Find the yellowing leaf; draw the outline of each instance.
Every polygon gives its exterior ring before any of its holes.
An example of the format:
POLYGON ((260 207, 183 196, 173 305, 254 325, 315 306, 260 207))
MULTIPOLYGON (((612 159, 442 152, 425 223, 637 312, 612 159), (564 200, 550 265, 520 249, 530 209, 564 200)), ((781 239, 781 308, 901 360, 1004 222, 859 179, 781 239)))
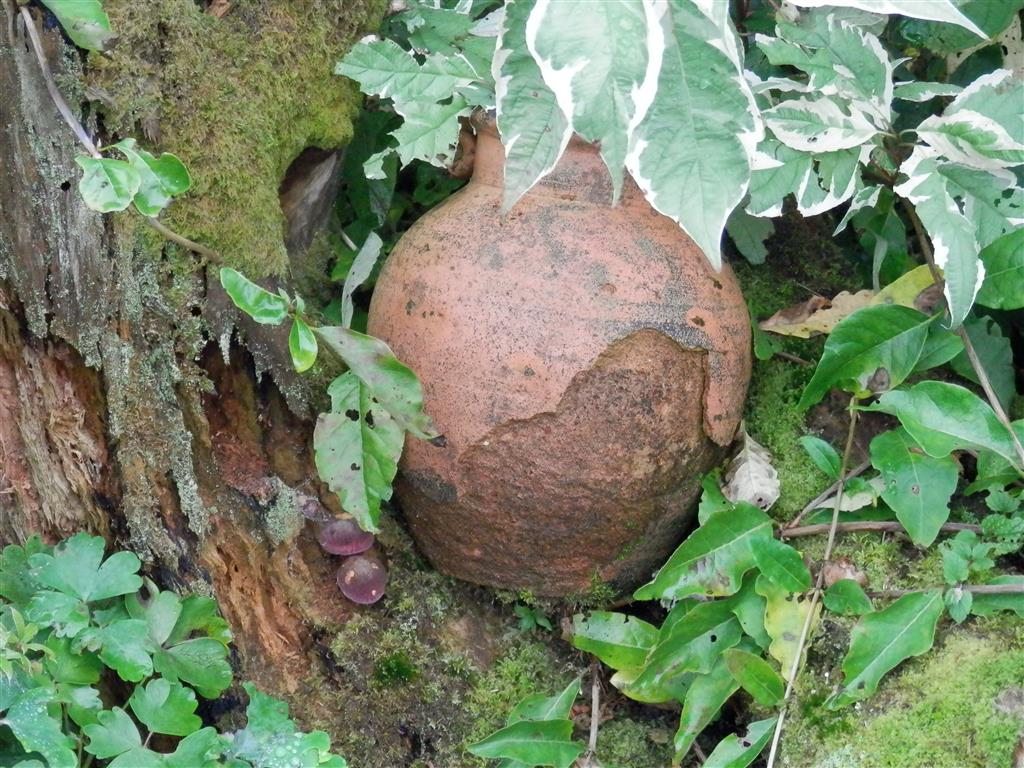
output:
POLYGON ((816 296, 801 304, 781 310, 771 317, 759 324, 762 329, 776 334, 801 338, 810 338, 817 335, 829 334, 837 323, 857 310, 872 303, 875 294, 869 290, 861 290, 854 294, 844 291, 831 300, 816 296))
MULTIPOLYGON (((772 640, 768 650, 770 655, 780 663, 783 678, 788 681, 792 678, 794 663, 797 658, 800 638, 811 611, 811 600, 802 599, 777 586, 762 576, 756 581, 756 591, 766 599, 765 618, 765 628, 772 640)), ((809 638, 820 617, 821 608, 820 603, 815 605, 814 613, 808 633, 809 638)), ((804 646, 803 655, 807 654, 804 646)))

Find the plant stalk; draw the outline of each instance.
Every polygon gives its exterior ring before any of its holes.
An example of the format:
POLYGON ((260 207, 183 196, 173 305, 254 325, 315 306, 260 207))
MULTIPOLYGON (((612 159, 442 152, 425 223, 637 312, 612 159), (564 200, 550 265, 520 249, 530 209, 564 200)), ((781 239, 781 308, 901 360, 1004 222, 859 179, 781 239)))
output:
MULTIPOLYGON (((901 523, 893 521, 856 521, 836 524, 836 530, 845 532, 868 531, 893 532, 905 532, 905 528, 901 523)), ((828 532, 832 529, 831 524, 814 524, 792 528, 783 528, 779 533, 781 539, 815 535, 828 532)), ((946 532, 972 531, 979 534, 982 530, 978 525, 958 523, 947 523, 941 526, 941 531, 946 532)))
MULTIPOLYGON (((991 595, 1006 594, 1024 594, 1024 583, 1019 584, 989 584, 983 585, 963 584, 959 585, 960 589, 976 594, 987 594, 991 595)), ((925 589, 904 589, 874 590, 865 592, 869 597, 885 599, 890 598, 896 598, 925 591, 929 589, 947 589, 947 586, 938 586, 925 589)))
MULTIPOLYGON (((784 531, 796 528, 805 516, 815 509, 830 496, 837 491, 841 482, 837 480, 805 506, 797 516, 789 523, 783 527, 784 531)), ((849 480, 860 475, 872 466, 870 461, 866 461, 850 471, 842 481, 844 483, 849 480)))

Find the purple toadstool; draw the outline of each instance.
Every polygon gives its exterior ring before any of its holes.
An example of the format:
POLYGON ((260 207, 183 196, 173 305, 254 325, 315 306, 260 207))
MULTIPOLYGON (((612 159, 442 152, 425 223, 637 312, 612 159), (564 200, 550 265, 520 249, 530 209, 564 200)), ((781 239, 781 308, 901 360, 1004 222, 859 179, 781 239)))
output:
POLYGON ((367 605, 375 603, 383 596, 388 577, 387 570, 381 562, 374 558, 358 555, 344 560, 337 574, 337 583, 342 593, 350 600, 358 604, 367 605))
POLYGON ((355 555, 366 551, 373 545, 375 538, 373 534, 361 530, 353 519, 338 519, 321 526, 318 536, 318 540, 322 548, 331 554, 344 555, 355 555))

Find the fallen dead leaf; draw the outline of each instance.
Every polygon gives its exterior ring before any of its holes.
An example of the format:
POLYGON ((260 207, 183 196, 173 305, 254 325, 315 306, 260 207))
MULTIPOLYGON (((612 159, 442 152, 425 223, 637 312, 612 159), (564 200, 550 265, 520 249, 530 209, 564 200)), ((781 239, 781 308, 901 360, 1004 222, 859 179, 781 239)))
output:
POLYGON ((837 323, 855 311, 870 304, 875 295, 871 290, 862 290, 854 294, 844 291, 831 300, 818 296, 800 304, 780 311, 759 324, 763 330, 780 335, 808 338, 818 335, 830 333, 837 323))
POLYGON ((742 447, 730 463, 725 476, 726 482, 722 492, 731 502, 745 501, 767 511, 780 496, 780 484, 777 472, 771 463, 772 456, 768 450, 757 442, 743 428, 742 435, 742 447))
POLYGON ((826 588, 831 586, 840 580, 849 579, 854 581, 863 587, 867 585, 868 580, 865 574, 848 557, 840 557, 826 563, 823 567, 823 580, 826 588))

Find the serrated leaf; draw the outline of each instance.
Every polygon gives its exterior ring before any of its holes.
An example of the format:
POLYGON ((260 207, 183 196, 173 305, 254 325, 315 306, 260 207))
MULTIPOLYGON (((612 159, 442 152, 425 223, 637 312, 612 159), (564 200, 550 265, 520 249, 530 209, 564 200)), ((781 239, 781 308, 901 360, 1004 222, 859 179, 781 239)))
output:
MULTIPOLYGON (((402 165, 406 165, 416 159, 422 160, 438 167, 447 168, 452 160, 460 129, 459 118, 470 115, 471 109, 462 96, 456 95, 448 103, 440 104, 420 102, 396 105, 396 110, 404 119, 402 125, 391 134, 398 144, 392 151, 396 152, 402 165)), ((376 175, 367 174, 369 178, 382 178, 384 174, 376 175)), ((367 161, 367 165, 375 161, 376 156, 367 161)))
POLYGON ((109 19, 104 11, 99 0, 42 0, 43 5, 51 10, 70 39, 79 47, 87 50, 104 51, 117 36, 111 31, 109 19))
POLYGON ((90 616, 88 606, 76 597, 65 593, 42 589, 33 596, 26 607, 26 616, 32 621, 40 625, 53 628, 58 637, 73 638, 89 625, 90 616))
MULTIPOLYGON (((913 18, 951 23, 965 28, 984 39, 984 33, 949 0, 842 0, 842 5, 876 13, 897 14, 913 18)), ((834 0, 798 0, 795 4, 804 7, 816 8, 836 4, 834 0)))
POLYGON ((101 759, 109 759, 141 747, 142 741, 136 725, 123 709, 116 707, 111 710, 99 713, 96 724, 86 726, 83 730, 89 740, 84 750, 101 759))
POLYGON ((312 330, 300 317, 295 316, 289 335, 289 351, 293 365, 297 372, 301 373, 310 369, 316 361, 318 349, 317 340, 312 330))
POLYGON ((185 736, 199 729, 203 722, 194 714, 197 704, 194 692, 190 689, 162 678, 152 679, 145 687, 138 685, 127 703, 137 719, 152 732, 178 736, 185 736))
POLYGON ((112 146, 124 154, 132 168, 139 174, 140 186, 133 198, 134 205, 143 215, 152 217, 158 215, 163 208, 170 203, 173 197, 188 190, 191 185, 191 179, 185 166, 174 154, 163 153, 158 157, 138 147, 135 139, 127 138, 112 146))
POLYGON ((77 768, 79 763, 73 749, 74 744, 70 738, 63 733, 60 721, 49 714, 48 705, 54 696, 52 690, 42 687, 34 687, 18 694, 0 720, 0 724, 8 726, 26 752, 40 754, 46 761, 49 768, 77 768))
POLYGON ((654 208, 679 223, 717 269, 721 263, 721 238, 731 211, 743 200, 750 178, 750 158, 763 131, 750 89, 729 53, 728 38, 734 34, 730 26, 724 29, 694 3, 671 3, 656 25, 664 42, 660 74, 650 108, 636 126, 626 162, 630 172, 654 208))
POLYGON ((641 666, 657 640, 658 632, 656 627, 635 617, 613 612, 595 611, 585 617, 580 614, 574 616, 570 642, 577 648, 593 654, 612 669, 621 669, 641 666))
POLYGON ((985 267, 984 282, 977 296, 978 304, 996 309, 1011 310, 1024 308, 1024 228, 1018 228, 994 241, 981 251, 980 257, 985 267))
POLYGON ((815 436, 805 435, 798 440, 807 453, 811 460, 825 475, 834 480, 838 478, 840 472, 841 460, 838 454, 831 444, 815 436))
POLYGON ((932 318, 912 309, 896 305, 877 305, 860 309, 838 323, 826 342, 824 353, 798 404, 800 408, 807 408, 819 401, 832 386, 854 384, 854 392, 859 395, 897 386, 912 372, 922 352, 932 318))
POLYGON ((241 273, 231 268, 221 268, 220 273, 221 285, 237 307, 247 314, 257 323, 273 325, 280 325, 288 317, 289 302, 281 296, 268 291, 244 277, 241 273))
POLYGON ((54 682, 73 685, 88 685, 98 682, 103 668, 98 658, 95 654, 88 652, 73 653, 71 649, 71 643, 69 639, 51 635, 45 642, 46 647, 51 651, 52 655, 45 657, 44 666, 48 674, 54 682))
POLYGON ((525 29, 526 44, 563 113, 568 116, 575 131, 588 141, 600 143, 600 152, 612 178, 613 201, 618 201, 631 131, 649 105, 657 79, 656 65, 665 44, 657 34, 657 21, 650 5, 622 0, 609 0, 596 4, 583 0, 537 0, 525 29))
POLYGON ((842 666, 844 677, 843 688, 828 700, 829 708, 836 709, 872 695, 884 675, 908 658, 922 654, 932 647, 936 626, 943 609, 942 593, 939 589, 904 595, 883 610, 866 614, 851 631, 850 647, 842 666))
POLYGON ((385 409, 375 402, 369 389, 350 371, 335 379, 328 390, 332 398, 332 411, 319 416, 314 432, 315 461, 319 475, 338 496, 344 510, 352 515, 364 530, 374 532, 378 530, 381 503, 391 497, 392 486, 404 442, 404 432, 385 409))
POLYGON ((873 466, 880 471, 885 484, 880 496, 893 511, 916 545, 926 547, 932 544, 949 515, 949 501, 956 488, 959 478, 958 464, 950 457, 938 458, 927 455, 904 430, 894 430, 877 435, 870 443, 870 453, 873 466))
POLYGON ((514 723, 467 747, 467 751, 479 757, 495 759, 502 758, 516 760, 530 766, 553 766, 557 768, 569 768, 585 748, 584 744, 572 740, 573 723, 566 719, 536 721, 526 720, 514 723))
POLYGON ((227 649, 220 641, 210 638, 196 638, 162 649, 158 649, 153 656, 153 668, 172 682, 182 681, 189 684, 204 698, 212 699, 217 697, 231 684, 232 674, 230 664, 226 661, 227 649))
POLYGON ((412 102, 426 103, 451 97, 456 88, 472 84, 479 77, 470 64, 462 57, 433 54, 425 57, 422 63, 417 61, 411 52, 402 48, 392 40, 386 38, 357 43, 335 67, 335 74, 346 76, 358 82, 362 92, 393 100, 397 104, 412 102))
POLYGON ((572 126, 559 105, 554 93, 545 83, 540 69, 526 45, 526 25, 534 4, 526 0, 507 0, 492 65, 495 88, 497 125, 505 150, 504 185, 502 211, 506 212, 541 178, 554 169, 572 135, 572 126))
POLYGON ((182 601, 178 595, 170 591, 160 591, 145 598, 141 598, 137 595, 130 595, 125 598, 125 605, 129 616, 134 619, 144 620, 147 625, 150 637, 155 644, 160 645, 167 640, 182 614, 182 601))
POLYGON ((131 203, 141 184, 141 179, 138 173, 128 162, 106 157, 96 158, 85 156, 79 156, 74 159, 84 172, 78 186, 83 199, 89 208, 102 213, 125 210, 131 203))
POLYGON ((341 313, 342 325, 346 328, 350 328, 354 307, 352 295, 368 278, 378 260, 383 242, 376 233, 372 232, 367 235, 366 239, 356 255, 349 270, 344 283, 341 302, 341 313))
POLYGON ((638 600, 661 599, 677 599, 693 594, 703 594, 709 596, 734 594, 739 588, 742 576, 754 566, 754 558, 750 543, 753 538, 771 536, 772 522, 763 512, 750 504, 738 503, 732 513, 712 516, 685 540, 658 572, 650 583, 639 588, 633 596, 638 600))
POLYGON ((734 503, 744 502, 765 510, 771 507, 779 497, 781 490, 778 474, 773 466, 771 453, 752 438, 744 429, 742 433, 742 445, 740 450, 732 459, 726 472, 723 493, 728 500, 734 503))
POLYGON ((948 456, 953 450, 970 449, 989 449, 1015 466, 1018 462, 1010 432, 998 419, 990 406, 971 391, 956 385, 938 381, 923 381, 906 390, 895 390, 885 393, 876 404, 865 409, 895 415, 910 435, 928 455, 938 458, 948 456))
POLYGON ((153 673, 153 661, 151 657, 155 647, 149 635, 149 631, 145 621, 134 619, 121 619, 112 622, 98 631, 100 646, 99 656, 107 666, 115 670, 122 679, 129 682, 139 682, 153 673))
POLYGON ((740 648, 731 648, 723 652, 723 659, 730 673, 739 685, 750 694, 762 706, 773 707, 781 701, 784 695, 785 683, 776 671, 760 656, 740 648))
POLYGON ((704 768, 746 768, 759 756, 772 737, 777 719, 773 717, 751 723, 742 737, 734 734, 724 738, 715 748, 704 763, 704 768))
POLYGON ((851 579, 841 579, 827 588, 823 596, 824 605, 830 611, 844 615, 859 616, 874 610, 872 603, 859 583, 851 579))
POLYGON ((386 410, 401 428, 422 439, 429 439, 438 436, 438 432, 423 408, 422 388, 416 375, 396 358, 390 348, 382 340, 345 328, 332 326, 315 328, 314 332, 320 341, 342 360, 367 389, 370 396, 386 410))
MULTIPOLYGON (((811 601, 792 594, 786 590, 776 586, 763 576, 759 576, 756 582, 756 591, 766 599, 764 622, 765 629, 772 640, 768 650, 769 654, 779 662, 783 678, 788 681, 792 679, 803 628, 811 612, 811 601)), ((809 633, 820 618, 820 604, 815 605, 809 633)), ((799 666, 802 666, 807 650, 806 645, 802 652, 799 666)))
POLYGON ((763 575, 774 584, 790 592, 802 592, 810 588, 811 582, 810 573, 799 552, 789 545, 771 537, 763 537, 751 540, 751 545, 756 565, 763 575))
POLYGON ((730 672, 723 658, 720 657, 708 673, 696 677, 686 694, 680 718, 680 725, 674 738, 674 743, 677 759, 680 759, 688 753, 697 737, 715 718, 727 700, 739 689, 739 685, 730 672))
POLYGON ((163 768, 216 768, 221 764, 218 760, 224 748, 224 740, 213 727, 206 727, 188 735, 179 742, 172 754, 163 757, 163 768))
MULTIPOLYGON (((974 595, 970 610, 973 614, 981 616, 989 616, 998 611, 1009 611, 1024 619, 1024 591, 1016 593, 1000 594, 989 594, 979 593, 974 595)), ((988 581, 987 585, 1016 585, 1024 587, 1024 576, 1016 575, 1005 575, 996 577, 988 581)))
POLYGON ((846 111, 836 102, 826 97, 816 99, 804 98, 789 99, 763 112, 765 124, 779 140, 793 149, 803 152, 834 152, 839 150, 859 148, 876 135, 878 131, 861 111, 852 106, 846 111))
POLYGON ((32 555, 29 561, 34 577, 42 584, 86 602, 97 601, 137 591, 143 584, 137 573, 142 564, 137 556, 129 552, 118 552, 103 561, 105 543, 102 538, 80 533, 64 541, 54 549, 52 554, 42 552, 32 555))

